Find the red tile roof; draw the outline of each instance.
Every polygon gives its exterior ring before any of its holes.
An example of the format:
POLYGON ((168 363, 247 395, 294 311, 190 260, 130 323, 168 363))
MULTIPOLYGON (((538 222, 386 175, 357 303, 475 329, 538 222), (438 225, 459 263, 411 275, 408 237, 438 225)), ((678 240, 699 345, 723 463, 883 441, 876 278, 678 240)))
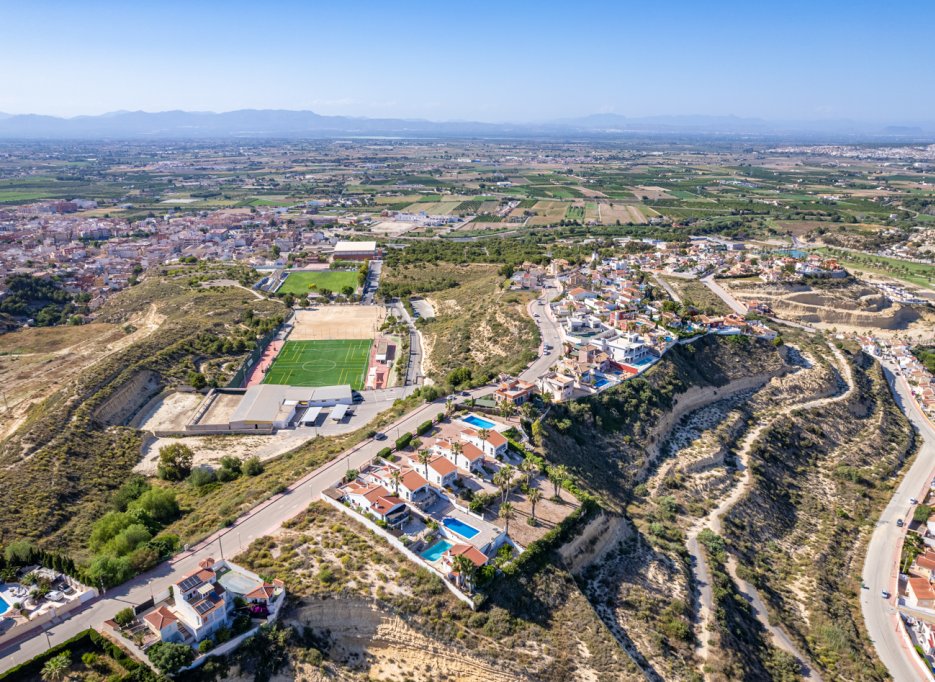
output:
POLYGON ((484 566, 489 558, 478 549, 472 545, 466 544, 456 544, 449 549, 447 553, 453 558, 460 555, 464 555, 469 559, 478 567, 484 566))
POLYGON ((451 473, 456 471, 456 466, 449 460, 445 457, 441 456, 436 456, 435 458, 429 461, 428 466, 441 476, 443 477, 451 473))
POLYGON ((144 620, 151 625, 157 630, 160 631, 178 620, 178 617, 170 611, 164 605, 144 616, 144 620))

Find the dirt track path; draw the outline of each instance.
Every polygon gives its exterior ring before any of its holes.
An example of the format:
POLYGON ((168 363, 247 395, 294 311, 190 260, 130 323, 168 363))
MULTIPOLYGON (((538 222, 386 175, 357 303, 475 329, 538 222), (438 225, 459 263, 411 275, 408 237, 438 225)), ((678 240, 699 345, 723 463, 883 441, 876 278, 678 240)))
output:
MULTIPOLYGON (((808 410, 847 399, 854 390, 854 381, 851 367, 838 349, 831 346, 847 388, 839 394, 787 406, 770 415, 766 415, 742 440, 737 455, 741 478, 738 485, 705 517, 701 519, 688 531, 686 544, 693 561, 694 582, 699 586, 697 610, 700 627, 698 656, 706 661, 709 655, 708 641, 711 635, 708 624, 713 614, 713 597, 711 587, 711 576, 697 537, 706 528, 720 534, 723 527, 722 518, 751 488, 753 481, 749 468, 749 453, 761 434, 778 419, 798 410, 808 410)), ((757 618, 768 632, 776 646, 796 657, 806 671, 805 678, 820 681, 821 677, 782 628, 769 622, 766 607, 755 587, 737 576, 737 561, 730 555, 727 565, 728 572, 742 593, 748 597, 757 618)))

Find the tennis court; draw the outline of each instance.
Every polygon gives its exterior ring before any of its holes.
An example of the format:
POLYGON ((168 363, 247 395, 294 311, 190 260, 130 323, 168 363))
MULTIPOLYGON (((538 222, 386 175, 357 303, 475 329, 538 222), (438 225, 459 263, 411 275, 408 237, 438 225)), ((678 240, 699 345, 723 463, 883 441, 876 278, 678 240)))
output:
POLYGON ((267 372, 262 383, 272 384, 315 387, 348 384, 355 389, 361 389, 364 384, 366 371, 368 366, 372 340, 325 340, 287 341, 267 372))

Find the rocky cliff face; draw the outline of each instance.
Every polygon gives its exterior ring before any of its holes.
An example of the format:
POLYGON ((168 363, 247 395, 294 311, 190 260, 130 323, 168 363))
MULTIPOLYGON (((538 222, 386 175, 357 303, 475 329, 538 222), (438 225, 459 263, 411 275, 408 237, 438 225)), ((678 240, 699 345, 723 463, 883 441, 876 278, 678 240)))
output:
POLYGON ((565 464, 580 481, 598 495, 606 507, 618 510, 629 499, 632 488, 643 480, 658 458, 661 446, 676 423, 686 414, 737 393, 757 388, 792 369, 780 351, 767 342, 740 337, 705 336, 692 343, 674 347, 658 365, 639 377, 591 398, 554 406, 544 425, 544 451, 549 462, 565 464))

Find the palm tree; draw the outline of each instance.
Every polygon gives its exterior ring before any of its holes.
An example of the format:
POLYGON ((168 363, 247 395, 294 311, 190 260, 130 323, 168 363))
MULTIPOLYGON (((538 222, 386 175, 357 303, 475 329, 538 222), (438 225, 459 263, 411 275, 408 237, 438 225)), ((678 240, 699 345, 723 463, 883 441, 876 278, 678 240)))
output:
POLYGON ((425 477, 428 480, 427 465, 431 457, 431 451, 427 449, 423 449, 418 452, 418 461, 424 465, 425 477))
POLYGON ((463 451, 463 447, 461 441, 456 441, 451 443, 451 448, 456 465, 457 465, 458 457, 463 451))
POLYGON ((554 496, 559 497, 559 489, 561 485, 569 476, 569 471, 565 465, 558 465, 553 467, 549 471, 549 478, 552 482, 554 487, 554 496))
MULTIPOLYGON (((458 574, 458 580, 461 585, 465 587, 472 584, 475 568, 474 563, 467 557, 463 555, 459 555, 453 558, 452 567, 453 571, 458 574)), ((467 591, 472 591, 469 587, 467 591)))
POLYGON ((539 463, 531 456, 526 456, 519 466, 520 470, 525 473, 525 485, 528 487, 532 478, 540 471, 539 463))
POLYGON ((71 652, 66 650, 50 659, 46 662, 41 671, 41 677, 46 682, 59 682, 66 678, 71 665, 71 652))
POLYGON ((478 431, 479 438, 484 441, 488 438, 490 433, 488 429, 484 428, 483 428, 478 431))
POLYGON ((395 469, 391 472, 390 477, 394 485, 394 495, 398 495, 399 489, 400 475, 400 471, 397 469, 395 469))
POLYGON ((509 525, 510 519, 514 517, 513 507, 510 502, 503 502, 500 506, 498 514, 499 517, 505 521, 505 534, 509 536, 509 525))
POLYGON ((509 494, 512 482, 513 466, 506 464, 494 475, 493 480, 494 484, 500 488, 501 496, 501 502, 505 502, 509 494))
POLYGON ((536 521, 536 517, 535 513, 536 505, 542 498, 542 493, 540 489, 536 488, 531 488, 527 494, 527 499, 529 500, 531 507, 531 517, 534 525, 536 521))
POLYGON ((445 406, 445 412, 446 416, 450 416, 454 408, 454 402, 449 398, 446 399, 445 406))

